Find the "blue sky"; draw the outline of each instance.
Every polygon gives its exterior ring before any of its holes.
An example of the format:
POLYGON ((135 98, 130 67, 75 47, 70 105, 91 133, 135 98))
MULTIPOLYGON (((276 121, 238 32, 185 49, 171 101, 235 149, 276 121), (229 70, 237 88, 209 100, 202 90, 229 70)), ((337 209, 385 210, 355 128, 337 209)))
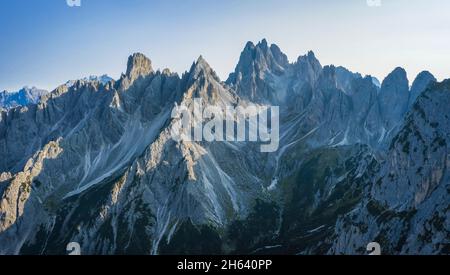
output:
POLYGON ((180 73, 184 72, 201 53, 223 80, 234 69, 242 49, 247 41, 258 41, 265 37, 271 43, 276 43, 288 56, 291 61, 310 50, 314 51, 322 64, 342 65, 354 71, 373 75, 382 79, 397 66, 405 67, 411 80, 422 70, 429 70, 439 79, 450 78, 450 19, 448 15, 450 0, 381 0, 381 7, 369 7, 365 0, 153 0, 82 0, 82 7, 69 7, 64 0, 2 0, 0 4, 0 89, 15 90, 25 85, 32 85, 48 89, 52 89, 70 79, 75 79, 90 75, 108 74, 116 78, 125 70, 127 57, 134 52, 142 52, 152 59, 155 68, 167 68, 180 73))

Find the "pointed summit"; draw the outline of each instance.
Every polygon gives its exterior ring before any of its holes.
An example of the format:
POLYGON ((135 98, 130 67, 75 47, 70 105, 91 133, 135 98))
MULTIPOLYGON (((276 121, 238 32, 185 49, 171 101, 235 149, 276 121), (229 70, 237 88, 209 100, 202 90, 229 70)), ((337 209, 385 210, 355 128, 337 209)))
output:
POLYGON ((268 40, 264 39, 255 45, 251 42, 247 42, 241 54, 237 65, 234 72, 230 74, 226 82, 229 85, 235 88, 237 94, 248 99, 260 101, 270 101, 276 97, 274 89, 266 85, 265 81, 269 76, 278 77, 284 74, 290 65, 287 56, 283 53, 281 51, 278 46, 273 44, 269 48, 268 40))
POLYGON ((416 78, 413 82, 411 89, 410 94, 409 106, 412 106, 416 100, 419 95, 426 90, 430 83, 438 81, 436 79, 430 72, 426 71, 422 71, 422 72, 418 74, 416 78))
POLYGON ((311 50, 309 50, 306 55, 302 56, 299 57, 299 61, 301 58, 306 59, 310 61, 316 61, 317 59, 315 53, 311 50))
POLYGON ((192 73, 199 73, 200 71, 204 71, 208 72, 213 71, 209 64, 206 60, 201 54, 196 61, 192 64, 190 71, 192 73))
POLYGON ((190 69, 188 74, 189 76, 189 82, 192 82, 200 78, 200 77, 211 78, 218 82, 220 82, 220 80, 216 73, 211 67, 204 57, 200 55, 197 60, 193 63, 190 69))
POLYGON ((269 47, 268 48, 268 43, 266 39, 264 39, 259 42, 258 43, 256 46, 256 48, 258 48, 264 51, 268 51, 269 47))
MULTIPOLYGON (((201 54, 196 61, 192 65, 189 71, 183 74, 182 80, 183 86, 182 90, 187 92, 183 94, 184 99, 190 99, 201 98, 204 103, 212 105, 231 104, 234 99, 232 94, 224 87, 223 83, 209 64, 201 54)), ((189 105, 191 103, 185 103, 189 105)))
POLYGON ((382 83, 379 94, 380 109, 387 127, 387 129, 392 129, 392 127, 401 123, 403 115, 406 113, 408 107, 409 95, 409 85, 406 72, 403 68, 398 67, 386 77, 382 83))
POLYGON ((316 57, 314 52, 312 51, 307 51, 309 52, 305 55, 299 56, 297 60, 297 63, 304 63, 317 64, 317 62, 320 66, 320 63, 316 57))
POLYGON ((404 96, 408 96, 409 91, 409 87, 406 70, 400 67, 397 67, 384 79, 381 85, 381 93, 388 93, 386 96, 389 96, 389 93, 392 94, 399 94, 399 93, 404 96))
POLYGON ((200 55, 195 63, 198 66, 206 67, 210 67, 208 63, 202 55, 200 55))
POLYGON ((397 67, 385 78, 382 84, 386 84, 394 80, 400 80, 404 82, 407 81, 407 74, 404 68, 400 67, 397 67))
POLYGON ((151 61, 144 54, 140 53, 135 53, 128 58, 127 69, 126 75, 129 79, 133 81, 140 77, 141 76, 145 76, 153 72, 151 61))

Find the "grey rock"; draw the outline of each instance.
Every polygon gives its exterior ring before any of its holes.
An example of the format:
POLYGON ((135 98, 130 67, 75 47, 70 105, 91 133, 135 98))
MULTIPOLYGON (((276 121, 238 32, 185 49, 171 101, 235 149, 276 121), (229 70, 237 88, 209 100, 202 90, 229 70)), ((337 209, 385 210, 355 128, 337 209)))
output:
POLYGON ((368 173, 372 174, 373 181, 369 182, 363 196, 363 201, 354 208, 350 213, 339 219, 336 225, 335 234, 337 236, 329 253, 336 254, 359 254, 369 242, 377 241, 381 244, 383 254, 445 254, 448 248, 448 241, 450 229, 449 194, 450 183, 448 167, 450 156, 448 149, 450 122, 447 108, 450 98, 450 80, 439 84, 434 84, 420 96, 398 134, 394 139, 385 159, 380 165, 368 173))
MULTIPOLYGON (((264 40, 258 44, 247 43, 235 71, 226 82, 222 82, 204 58, 200 57, 181 77, 167 70, 153 72, 151 61, 140 53, 129 57, 127 72, 117 81, 78 80, 71 85, 63 85, 41 98, 39 104, 0 112, 0 202, 0 254, 65 254, 65 244, 75 241, 80 243, 84 254, 244 253, 261 252, 306 254, 329 253, 365 254, 367 242, 389 240, 382 244, 384 252, 392 254, 436 254, 445 252, 449 229, 448 208, 448 176, 449 154, 445 146, 449 141, 449 83, 433 84, 420 95, 408 113, 409 89, 404 69, 397 69, 386 78, 380 90, 370 76, 363 77, 342 67, 322 66, 311 51, 291 65, 278 47, 264 40), (175 103, 189 105, 199 96, 206 103, 222 106, 254 103, 280 106, 280 149, 273 153, 260 153, 259 143, 241 142, 175 142, 169 132, 175 120, 169 117, 175 103)), ((414 90, 421 90, 425 81, 417 80, 414 90)))

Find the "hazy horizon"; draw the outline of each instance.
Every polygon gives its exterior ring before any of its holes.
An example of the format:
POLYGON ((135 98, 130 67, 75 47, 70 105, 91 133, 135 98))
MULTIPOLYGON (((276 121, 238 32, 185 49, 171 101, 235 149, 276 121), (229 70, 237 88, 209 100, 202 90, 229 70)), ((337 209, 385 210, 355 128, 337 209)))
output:
POLYGON ((69 80, 82 78, 91 75, 107 74, 116 79, 126 70, 127 57, 134 52, 142 52, 151 59, 155 70, 167 68, 180 74, 189 69, 193 61, 202 54, 223 81, 232 72, 247 41, 256 43, 264 38, 270 43, 277 44, 292 62, 312 49, 322 65, 343 66, 352 71, 375 76, 381 81, 396 67, 404 67, 411 83, 422 70, 428 70, 440 80, 450 77, 448 70, 450 56, 444 52, 450 47, 450 20, 445 16, 450 5, 448 1, 382 0, 380 7, 369 7, 366 0, 348 0, 342 3, 336 1, 254 0, 229 0, 225 1, 187 0, 155 1, 81 0, 81 7, 69 7, 64 0, 47 0, 37 1, 17 0, 3 3, 0 12, 0 34, 4 39, 0 56, 0 90, 16 91, 26 85, 51 90, 69 80))

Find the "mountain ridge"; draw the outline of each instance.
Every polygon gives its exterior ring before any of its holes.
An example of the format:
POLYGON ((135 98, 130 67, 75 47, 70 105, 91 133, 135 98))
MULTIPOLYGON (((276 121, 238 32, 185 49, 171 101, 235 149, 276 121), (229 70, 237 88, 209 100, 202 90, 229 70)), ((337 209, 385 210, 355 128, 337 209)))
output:
MULTIPOLYGON (((410 120, 417 121, 418 133, 428 131, 421 119, 422 106, 426 106, 425 117, 437 117, 436 132, 446 134, 448 118, 430 110, 435 103, 442 114, 449 95, 440 92, 446 84, 431 84, 433 77, 425 73, 413 87, 418 99, 410 106, 410 89, 405 71, 397 67, 379 88, 370 76, 363 77, 344 68, 331 65, 322 67, 312 51, 291 64, 277 46, 270 46, 265 39, 257 44, 247 42, 234 73, 223 83, 202 56, 181 77, 168 71, 153 71, 151 60, 139 53, 129 56, 126 72, 116 82, 78 81, 69 87, 62 85, 26 110, 13 109, 0 115, 0 153, 6 157, 0 163, 0 254, 64 254, 65 243, 78 241, 86 254, 251 253, 255 251, 314 254, 360 253, 369 236, 353 236, 355 249, 342 246, 353 230, 341 224, 360 205, 365 206, 373 195, 369 192, 373 175, 383 178, 382 186, 388 184, 389 174, 380 173, 388 160, 407 145, 390 147, 393 142, 411 134, 407 127, 410 120), (169 117, 174 103, 181 104, 198 97, 211 104, 232 105, 256 103, 265 106, 277 103, 280 107, 280 148, 276 153, 265 154, 258 151, 259 144, 223 142, 175 142, 170 135, 170 126, 177 121, 169 117), (434 101, 425 99, 429 93, 437 93, 441 100, 434 101)), ((421 249, 421 245, 405 242, 399 250, 386 244, 389 253, 406 253, 407 248, 430 254, 440 253, 445 248, 421 249)), ((446 152, 441 139, 425 138, 423 144, 437 149, 442 159, 446 152)), ((441 216, 447 194, 443 194, 436 212, 441 216)), ((375 228, 389 224, 374 225, 371 219, 360 219, 366 225, 375 228)), ((378 197, 389 198, 385 191, 378 191, 378 197)), ((418 235, 404 228, 408 238, 418 235)), ((429 197, 420 203, 430 204, 429 197)), ((425 158, 417 154, 417 162, 425 158)), ((446 189, 445 182, 437 187, 446 189)), ((444 214, 444 224, 450 221, 444 214)))

